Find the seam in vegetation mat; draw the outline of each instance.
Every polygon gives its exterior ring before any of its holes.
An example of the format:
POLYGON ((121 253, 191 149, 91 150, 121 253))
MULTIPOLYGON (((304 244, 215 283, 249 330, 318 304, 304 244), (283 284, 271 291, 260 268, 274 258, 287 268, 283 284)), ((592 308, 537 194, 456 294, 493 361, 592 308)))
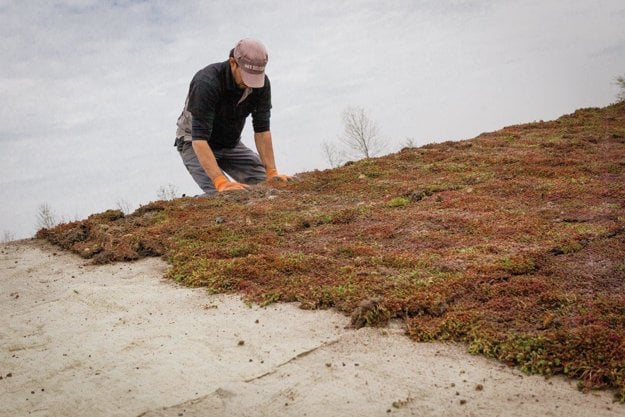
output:
POLYGON ((113 209, 79 221, 40 230, 37 236, 99 263, 127 261, 149 256, 162 256, 172 265, 167 277, 187 285, 207 287, 211 293, 243 293, 248 301, 257 303, 300 302, 303 309, 334 308, 351 315, 355 327, 384 325, 390 318, 403 318, 408 336, 418 341, 451 340, 466 343, 470 352, 492 357, 530 373, 547 375, 562 374, 579 380, 579 389, 612 388, 621 402, 625 402, 625 102, 600 109, 583 109, 554 121, 512 126, 468 140, 408 148, 386 157, 350 162, 339 168, 300 174, 297 183, 264 183, 247 192, 152 202, 127 215, 113 209))

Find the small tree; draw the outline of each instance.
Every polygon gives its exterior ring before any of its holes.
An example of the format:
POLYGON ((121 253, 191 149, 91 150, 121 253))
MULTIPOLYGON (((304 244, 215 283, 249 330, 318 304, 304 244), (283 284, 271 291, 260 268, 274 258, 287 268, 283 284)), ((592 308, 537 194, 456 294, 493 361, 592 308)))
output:
POLYGON ((37 220, 37 228, 40 229, 42 228, 49 229, 55 226, 60 223, 59 219, 48 204, 49 203, 43 203, 38 207, 37 220))
POLYGON ((340 139, 343 144, 349 149, 354 152, 354 157, 369 158, 378 155, 386 149, 386 144, 380 134, 378 127, 374 121, 369 118, 364 108, 360 107, 348 107, 343 113, 344 132, 340 139))
POLYGON ((3 233, 3 236, 1 241, 0 242, 1 243, 7 243, 12 241, 15 240, 15 235, 13 232, 5 230, 3 233))
POLYGON ((340 166, 344 161, 344 152, 339 149, 335 144, 327 141, 324 141, 322 145, 322 151, 324 156, 326 160, 329 164, 331 168, 336 168, 340 166))
POLYGON ((621 102, 625 101, 625 76, 617 76, 615 82, 620 88, 620 90, 617 96, 617 102, 621 102))
POLYGON ((403 143, 403 148, 412 148, 417 147, 417 144, 414 138, 410 137, 407 137, 403 143))
POLYGON ((175 185, 170 183, 166 186, 161 186, 157 191, 157 197, 162 200, 172 200, 176 198, 178 193, 178 189, 175 185))
MULTIPOLYGON (((131 205, 127 200, 122 198, 116 202, 117 208, 125 215, 127 215, 131 213, 131 205)), ((160 188, 159 191, 160 193, 160 188)))

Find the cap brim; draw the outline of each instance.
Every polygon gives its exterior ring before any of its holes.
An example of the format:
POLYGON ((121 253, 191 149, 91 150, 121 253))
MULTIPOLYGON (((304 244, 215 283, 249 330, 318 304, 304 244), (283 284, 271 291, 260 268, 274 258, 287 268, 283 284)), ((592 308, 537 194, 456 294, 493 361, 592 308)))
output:
POLYGON ((264 87, 265 79, 265 73, 255 74, 246 72, 242 70, 241 72, 241 76, 245 85, 251 88, 260 88, 264 87))

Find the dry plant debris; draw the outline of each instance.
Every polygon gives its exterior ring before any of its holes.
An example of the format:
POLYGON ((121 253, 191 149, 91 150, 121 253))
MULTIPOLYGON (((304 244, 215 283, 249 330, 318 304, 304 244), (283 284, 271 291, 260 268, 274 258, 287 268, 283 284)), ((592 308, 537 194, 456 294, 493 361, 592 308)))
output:
POLYGON ((600 109, 582 109, 556 120, 508 127, 467 140, 409 148, 385 157, 352 162, 336 169, 303 173, 295 184, 264 184, 248 192, 203 199, 188 198, 153 202, 126 216, 114 209, 82 220, 39 231, 37 236, 100 263, 132 260, 147 256, 162 256, 172 265, 167 277, 187 285, 206 287, 212 293, 242 293, 249 301, 265 304, 281 301, 300 301, 302 308, 334 308, 354 316, 354 326, 383 324, 390 318, 404 318, 407 334, 416 341, 449 340, 465 342, 470 352, 496 358, 530 373, 563 374, 579 380, 580 389, 613 387, 621 401, 625 401, 625 102, 600 109))

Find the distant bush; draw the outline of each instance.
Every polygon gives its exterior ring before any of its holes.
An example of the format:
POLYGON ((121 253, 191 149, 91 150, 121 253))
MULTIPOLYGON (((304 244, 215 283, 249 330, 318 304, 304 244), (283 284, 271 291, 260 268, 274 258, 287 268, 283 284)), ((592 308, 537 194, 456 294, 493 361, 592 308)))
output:
POLYGON ((349 107, 343 111, 343 119, 344 131, 340 139, 343 144, 354 153, 354 157, 367 159, 380 154, 386 149, 386 143, 380 134, 378 126, 368 115, 365 109, 361 107, 349 107))
MULTIPOLYGON (((126 215, 131 213, 132 211, 131 204, 125 199, 121 199, 116 202, 116 205, 119 210, 126 215)), ((159 188, 159 192, 160 194, 160 190, 159 188)))
POLYGON ((383 138, 375 121, 371 119, 366 110, 361 107, 347 107, 343 112, 342 116, 343 126, 343 133, 338 137, 339 141, 343 146, 339 147, 332 143, 324 141, 322 145, 322 149, 323 155, 332 169, 340 166, 348 159, 358 160, 363 158, 366 159, 381 155, 387 148, 387 140, 383 138))
POLYGON ((43 203, 38 207, 37 220, 37 229, 49 229, 61 223, 61 221, 51 208, 48 203, 43 203))
POLYGON ((326 160, 331 168, 336 168, 343 164, 345 157, 344 152, 341 150, 334 144, 327 141, 322 142, 322 148, 323 154, 326 160))
POLYGON ((620 90, 617 96, 617 102, 621 102, 625 101, 625 76, 621 76, 617 77, 615 82, 620 88, 620 90))
POLYGON ((161 186, 157 191, 157 195, 159 199, 164 200, 172 200, 176 198, 177 198, 179 192, 177 187, 173 184, 172 185, 171 183, 166 186, 161 186))
POLYGON ((1 239, 0 243, 7 243, 12 241, 16 239, 15 236, 15 234, 10 231, 6 231, 6 229, 3 233, 2 239, 1 239))

